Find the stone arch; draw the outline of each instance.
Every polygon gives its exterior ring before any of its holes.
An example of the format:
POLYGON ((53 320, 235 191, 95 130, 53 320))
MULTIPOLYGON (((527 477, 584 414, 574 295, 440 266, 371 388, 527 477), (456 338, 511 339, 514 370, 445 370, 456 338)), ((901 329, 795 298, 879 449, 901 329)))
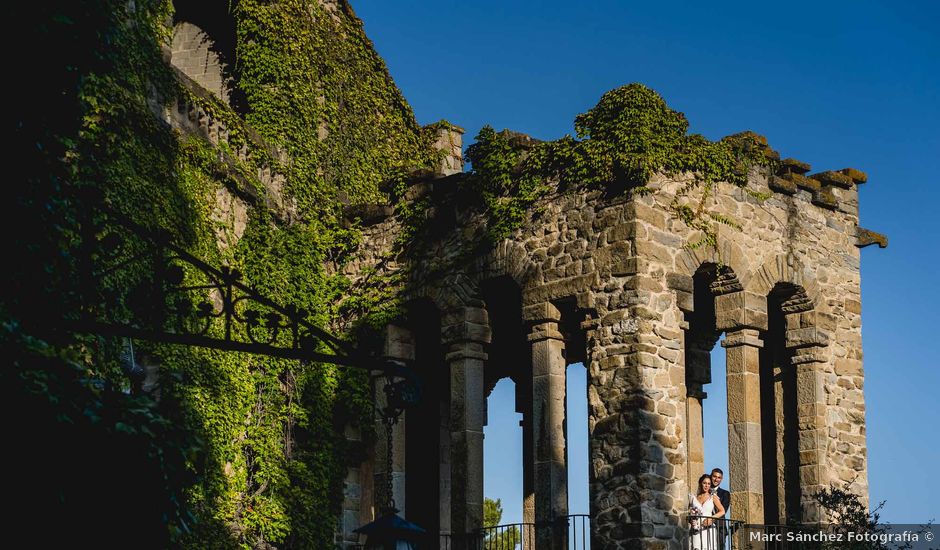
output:
POLYGON ((182 21, 174 25, 171 47, 171 64, 177 69, 196 83, 224 101, 228 102, 229 95, 224 74, 224 64, 215 50, 214 41, 198 26, 186 21, 182 21))
POLYGON ((703 246, 693 249, 686 248, 678 257, 677 265, 681 268, 681 274, 691 277, 704 265, 711 264, 727 267, 737 273, 744 273, 743 269, 747 265, 746 256, 739 245, 730 239, 724 238, 719 241, 718 248, 703 246))
POLYGON ((535 268, 531 261, 531 256, 522 242, 504 239, 491 250, 481 261, 480 271, 482 279, 493 279, 503 276, 507 276, 514 280, 520 288, 525 286, 535 268))
POLYGON ((406 301, 410 302, 424 299, 429 301, 439 311, 443 313, 465 307, 478 307, 482 305, 482 301, 480 297, 478 281, 462 273, 455 273, 431 284, 423 284, 409 289, 406 293, 406 301))
POLYGON ((806 511, 813 508, 812 495, 818 488, 818 468, 822 461, 819 436, 823 429, 825 413, 825 395, 821 370, 817 364, 824 360, 820 350, 829 344, 826 316, 817 312, 806 288, 798 282, 803 271, 797 262, 790 266, 776 257, 756 272, 756 283, 753 288, 767 297, 767 328, 759 335, 764 344, 760 352, 760 399, 762 426, 763 485, 766 523, 797 522, 814 520, 806 511), (775 276, 783 280, 769 284, 768 279, 775 276))
POLYGON ((759 268, 748 273, 742 281, 744 287, 758 295, 766 296, 782 283, 791 285, 798 290, 790 300, 805 300, 809 302, 807 309, 812 309, 817 302, 818 287, 812 272, 791 254, 781 255, 766 260, 759 268))
POLYGON ((246 99, 234 84, 235 50, 237 39, 234 17, 227 2, 198 0, 174 0, 173 32, 169 52, 169 63, 188 78, 240 112, 247 111, 246 99))
POLYGON ((728 323, 726 318, 720 324, 716 304, 718 297, 738 292, 743 288, 734 270, 727 265, 721 265, 713 258, 702 261, 689 278, 687 289, 677 289, 686 324, 684 331, 683 348, 685 371, 685 406, 687 469, 684 473, 689 487, 693 487, 698 475, 707 470, 704 458, 704 405, 707 394, 704 390, 706 385, 712 383, 712 353, 728 323))

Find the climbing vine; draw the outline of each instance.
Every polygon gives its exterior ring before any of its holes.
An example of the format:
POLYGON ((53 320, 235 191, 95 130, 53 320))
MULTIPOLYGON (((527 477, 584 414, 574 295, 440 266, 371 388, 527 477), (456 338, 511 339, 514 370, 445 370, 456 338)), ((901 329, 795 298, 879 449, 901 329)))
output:
MULTIPOLYGON (((36 304, 56 304, 57 313, 101 311, 125 317, 137 314, 132 289, 149 275, 139 269, 101 279, 94 296, 75 291, 72 279, 84 241, 78 220, 93 214, 82 192, 91 190, 111 207, 152 228, 165 230, 173 241, 209 263, 239 269, 247 283, 275 301, 304 308, 313 323, 339 330, 367 346, 370 332, 400 313, 395 297, 404 281, 402 274, 367 276, 356 287, 339 274, 345 257, 360 243, 359 228, 345 219, 348 206, 382 199, 381 184, 390 186, 410 241, 431 216, 432 196, 406 201, 405 174, 433 167, 441 158, 431 147, 432 133, 420 128, 348 4, 298 0, 240 0, 230 5, 236 39, 231 83, 245 98, 240 114, 219 99, 193 90, 163 59, 174 9, 167 0, 77 0, 23 6, 17 23, 31 41, 42 40, 56 56, 37 56, 32 75, 37 93, 18 104, 17 153, 28 173, 9 201, 25 224, 9 231, 11 255, 31 259, 18 270, 5 270, 1 283, 11 290, 0 305, 0 347, 10 362, 0 381, 20 415, 34 416, 53 437, 43 449, 48 456, 83 456, 56 478, 44 474, 60 466, 23 454, 17 474, 50 482, 19 494, 36 509, 49 505, 78 524, 94 521, 98 509, 84 505, 99 492, 95 505, 120 513, 127 487, 142 488, 135 503, 162 503, 144 511, 153 545, 204 548, 326 548, 332 542, 346 467, 363 456, 342 434, 351 425, 368 438, 373 419, 366 378, 358 372, 235 353, 89 337, 39 334, 44 319, 36 304), (178 101, 191 103, 227 129, 227 138, 214 143, 169 129, 160 116, 178 101), (292 215, 284 219, 266 205, 268 190, 257 175, 266 169, 280 172, 292 215), (126 366, 139 361, 160 366, 160 400, 141 394, 126 366), (242 229, 217 216, 219 195, 252 195, 242 229), (80 450, 87 441, 121 450, 119 459, 80 450), (360 319, 356 326, 337 321, 350 316, 360 319)), ((603 185, 643 194, 651 174, 694 174, 671 207, 677 217, 707 235, 702 244, 714 245, 713 223, 733 223, 685 200, 694 188, 713 194, 719 181, 745 188, 748 167, 769 161, 767 144, 751 134, 714 142, 687 133, 686 119, 645 86, 630 85, 607 93, 596 107, 576 120, 577 137, 536 143, 484 128, 467 154, 474 168, 460 192, 479 201, 487 219, 487 239, 497 240, 518 227, 550 186, 603 185)), ((126 530, 114 529, 114 536, 140 536, 139 521, 125 511, 126 530)), ((198 273, 185 272, 188 281, 198 283, 198 273)))
POLYGON ((499 240, 522 223, 530 206, 555 183, 562 189, 577 185, 603 187, 616 192, 629 192, 641 195, 652 191, 647 185, 653 175, 683 176, 683 183, 669 207, 675 217, 704 235, 701 240, 686 244, 691 247, 717 246, 716 223, 737 226, 737 221, 707 209, 707 202, 716 192, 719 183, 726 182, 758 198, 762 196, 747 187, 747 174, 752 166, 772 163, 776 157, 762 136, 747 132, 713 142, 697 134, 688 134, 688 122, 683 114, 670 108, 656 92, 640 84, 631 84, 607 92, 595 107, 575 118, 576 139, 570 136, 547 142, 536 142, 505 131, 497 132, 488 126, 483 128, 466 153, 473 169, 467 184, 477 191, 488 214, 490 240, 499 240), (689 194, 696 189, 703 191, 697 202, 689 201, 689 194))
MULTIPOLYGON (((113 441, 107 447, 143 449, 127 454, 143 487, 142 471, 157 481, 139 499, 168 505, 147 516, 158 535, 143 545, 207 548, 261 547, 324 548, 332 544, 347 466, 363 459, 362 451, 343 437, 345 427, 354 426, 368 440, 373 420, 367 378, 360 372, 241 354, 138 342, 131 356, 160 366, 160 401, 139 395, 127 370, 127 341, 76 336, 55 341, 31 336, 32 327, 42 324, 35 303, 60 303, 62 311, 104 308, 118 316, 136 313, 130 290, 148 274, 132 270, 100 280, 101 299, 70 293, 69 281, 82 240, 77 221, 89 204, 76 199, 78 188, 92 188, 107 204, 149 227, 167 230, 173 241, 209 263, 239 269, 247 283, 275 301, 304 308, 310 321, 332 329, 355 328, 336 323, 340 312, 366 317, 388 301, 353 286, 337 273, 347 253, 358 244, 358 229, 343 217, 346 206, 377 199, 381 181, 434 162, 429 133, 420 128, 349 7, 306 0, 232 2, 230 8, 237 38, 230 83, 246 98, 242 114, 178 78, 163 57, 170 40, 173 6, 165 0, 82 0, 25 7, 20 25, 65 55, 40 59, 39 73, 51 92, 35 97, 35 108, 21 111, 19 129, 32 178, 15 190, 14 204, 32 220, 16 237, 13 249, 35 260, 20 272, 3 274, 8 287, 22 290, 0 304, 2 347, 14 364, 3 373, 5 390, 32 397, 14 400, 75 440, 113 441), (228 130, 226 138, 215 143, 169 130, 159 116, 178 101, 192 104, 228 130), (266 168, 285 175, 282 191, 293 212, 286 220, 265 206, 267 190, 257 175, 266 168), (256 196, 239 231, 217 214, 219 194, 256 196)), ((34 491, 37 506, 66 501, 64 515, 84 508, 71 488, 50 486, 49 493, 34 491)), ((86 461, 100 477, 135 488, 135 476, 111 469, 114 462, 92 452, 86 461)), ((183 275, 196 283, 197 273, 183 275)))

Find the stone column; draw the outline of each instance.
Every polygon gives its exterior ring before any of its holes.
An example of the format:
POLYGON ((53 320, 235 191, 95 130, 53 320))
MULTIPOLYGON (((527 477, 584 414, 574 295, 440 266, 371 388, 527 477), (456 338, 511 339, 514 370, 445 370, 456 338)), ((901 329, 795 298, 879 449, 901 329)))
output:
POLYGON ((564 353, 564 340, 558 326, 561 316, 557 308, 549 302, 526 308, 524 316, 533 325, 528 338, 532 348, 532 411, 535 501, 536 546, 539 550, 566 549, 566 529, 551 529, 543 527, 568 514, 566 427, 566 363, 564 353))
POLYGON ((805 523, 814 523, 822 520, 820 508, 811 495, 825 487, 822 470, 825 463, 825 452, 828 438, 823 374, 820 368, 826 360, 820 349, 828 344, 829 336, 818 324, 826 324, 824 316, 814 311, 787 314, 786 347, 793 351, 792 363, 796 371, 796 404, 798 423, 800 509, 800 520, 805 523))
MULTIPOLYGON (((405 416, 403 413, 393 427, 392 438, 392 472, 386 472, 387 453, 385 427, 380 418, 377 418, 376 467, 373 474, 376 500, 375 504, 379 508, 385 504, 387 497, 387 479, 390 474, 392 478, 392 495, 396 508, 404 515, 406 511, 405 478, 406 464, 405 448, 406 428, 405 416)), ((393 359, 414 360, 414 340, 410 330, 390 324, 386 329, 385 355, 393 359)), ((385 379, 381 378, 376 380, 374 391, 376 407, 379 411, 386 406, 385 379)), ((377 508, 376 516, 383 511, 377 508)))
POLYGON ((605 313, 589 336, 589 421, 592 468, 591 486, 592 548, 624 548, 683 549, 687 527, 683 516, 688 512, 687 458, 684 430, 686 393, 684 368, 680 358, 681 335, 678 326, 671 328, 640 317, 649 313, 642 306, 605 313))
POLYGON ((475 532, 482 527, 483 515, 483 428, 485 421, 484 367, 487 357, 484 346, 490 342, 491 335, 486 310, 481 307, 462 307, 445 315, 442 331, 442 338, 447 350, 445 358, 450 370, 450 444, 451 458, 450 493, 451 505, 450 524, 451 532, 458 536, 475 532))
POLYGON ((690 488, 694 488, 698 478, 705 472, 704 455, 703 401, 708 396, 702 389, 701 383, 688 386, 687 392, 686 410, 687 428, 688 460, 688 470, 687 474, 690 488))
POLYGON ((699 337, 696 341, 691 341, 686 337, 686 350, 685 357, 686 379, 686 437, 688 448, 688 459, 687 478, 690 492, 695 491, 698 478, 705 472, 704 451, 703 404, 707 394, 703 389, 704 384, 711 383, 711 366, 710 349, 706 349, 708 342, 699 337))
POLYGON ((731 518, 749 523, 764 523, 762 476, 761 420, 760 395, 760 350, 764 343, 759 339, 760 330, 767 330, 766 298, 748 291, 738 291, 716 297, 717 327, 726 331, 726 337, 722 344, 726 351, 730 483, 731 495, 731 518))
POLYGON ((440 463, 439 496, 440 500, 439 507, 440 534, 452 534, 451 519, 451 458, 449 405, 447 401, 442 400, 440 406, 440 447, 439 451, 440 463))

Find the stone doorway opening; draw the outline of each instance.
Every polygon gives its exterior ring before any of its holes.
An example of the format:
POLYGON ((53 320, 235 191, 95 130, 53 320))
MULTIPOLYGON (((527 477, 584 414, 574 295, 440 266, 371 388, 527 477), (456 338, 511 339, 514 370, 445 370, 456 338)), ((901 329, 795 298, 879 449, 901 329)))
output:
POLYGON ((568 461, 568 512, 573 515, 590 513, 589 478, 590 455, 588 433, 587 370, 582 362, 567 365, 566 374, 566 437, 568 461))
POLYGON ((523 523, 524 484, 523 435, 522 421, 524 416, 516 410, 517 386, 510 378, 506 377, 498 381, 487 398, 487 421, 484 427, 484 497, 499 502, 502 510, 499 524, 523 523))
POLYGON ((712 469, 717 468, 721 469, 724 474, 724 479, 719 487, 730 491, 730 479, 728 437, 728 418, 726 372, 726 356, 725 351, 721 344, 723 340, 723 334, 709 353, 711 362, 711 382, 703 386, 703 394, 707 397, 702 400, 704 453, 703 469, 702 473, 711 473, 712 469))

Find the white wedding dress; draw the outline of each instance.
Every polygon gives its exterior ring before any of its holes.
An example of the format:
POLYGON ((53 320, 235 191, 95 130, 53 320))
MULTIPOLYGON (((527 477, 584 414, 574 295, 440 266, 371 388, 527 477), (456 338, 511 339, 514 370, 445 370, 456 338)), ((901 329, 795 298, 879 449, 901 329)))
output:
MULTIPOLYGON (((719 550, 718 539, 718 530, 714 522, 707 527, 702 527, 704 517, 693 520, 690 532, 690 550, 719 550)), ((690 495, 690 509, 694 509, 696 516, 711 517, 715 514, 713 498, 710 494, 704 504, 700 503, 695 495, 690 495)))

